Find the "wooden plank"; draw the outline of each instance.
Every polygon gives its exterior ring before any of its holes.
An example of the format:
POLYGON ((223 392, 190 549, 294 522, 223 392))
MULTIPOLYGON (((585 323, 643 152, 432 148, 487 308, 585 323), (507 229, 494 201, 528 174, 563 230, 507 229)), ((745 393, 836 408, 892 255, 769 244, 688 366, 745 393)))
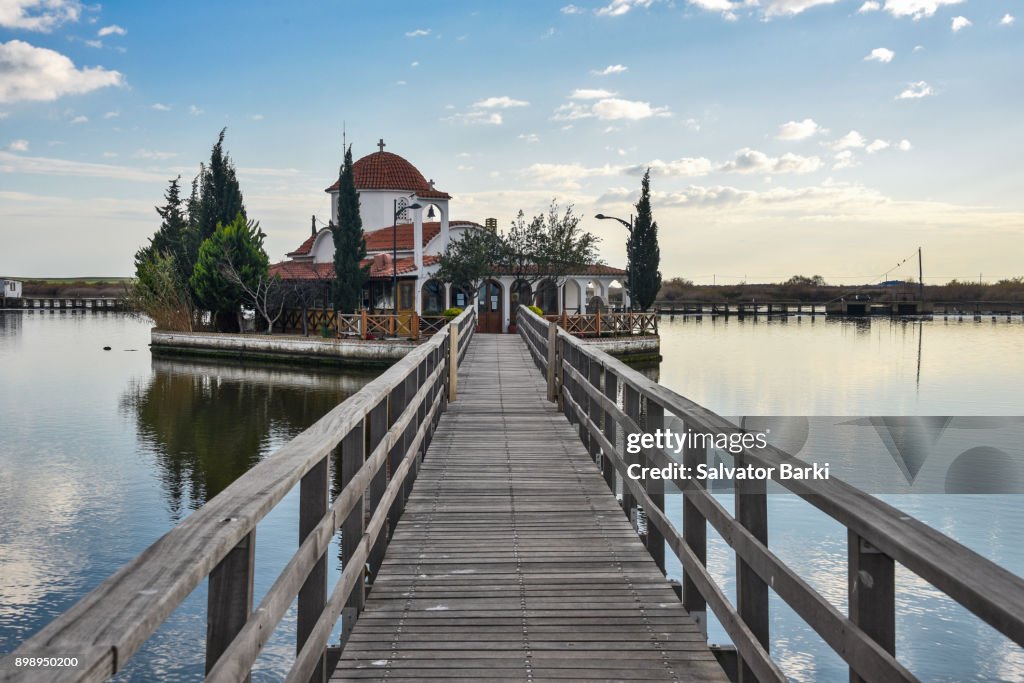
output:
POLYGON ((532 351, 518 335, 480 335, 474 338, 459 373, 459 398, 440 419, 363 611, 332 675, 332 680, 613 680, 726 681, 697 624, 689 616, 619 508, 577 431, 548 399, 547 375, 537 372, 532 351))

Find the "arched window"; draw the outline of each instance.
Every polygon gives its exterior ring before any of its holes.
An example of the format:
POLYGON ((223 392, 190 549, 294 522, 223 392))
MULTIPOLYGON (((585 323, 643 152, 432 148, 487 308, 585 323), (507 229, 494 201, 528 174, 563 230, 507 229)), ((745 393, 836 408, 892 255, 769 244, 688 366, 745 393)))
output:
POLYGON ((522 305, 528 306, 533 304, 533 296, 531 284, 524 280, 517 280, 511 285, 510 294, 510 299, 511 323, 515 323, 519 306, 522 305))
POLYGON ((435 279, 429 279, 423 284, 421 292, 421 309, 424 315, 436 315, 442 312, 445 308, 445 289, 443 283, 435 279))

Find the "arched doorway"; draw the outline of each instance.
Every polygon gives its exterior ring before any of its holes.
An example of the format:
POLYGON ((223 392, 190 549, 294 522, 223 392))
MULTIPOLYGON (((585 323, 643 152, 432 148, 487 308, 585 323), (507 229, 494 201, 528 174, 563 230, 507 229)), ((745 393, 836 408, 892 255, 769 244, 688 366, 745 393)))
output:
POLYGON ((531 284, 524 280, 517 280, 510 286, 510 324, 515 324, 517 316, 518 309, 520 305, 532 306, 533 300, 533 296, 531 284))
POLYGON ((435 279, 429 279, 423 284, 421 292, 421 310, 424 315, 438 315, 445 310, 445 289, 443 283, 435 279))
POLYGON ((483 333, 501 333, 503 328, 502 311, 502 298, 503 294, 501 284, 495 280, 486 280, 481 285, 478 291, 477 310, 479 325, 478 330, 483 333))
POLYGON ((547 278, 538 285, 536 297, 536 303, 542 310, 545 315, 554 315, 559 313, 558 297, 559 295, 558 288, 555 282, 547 278))

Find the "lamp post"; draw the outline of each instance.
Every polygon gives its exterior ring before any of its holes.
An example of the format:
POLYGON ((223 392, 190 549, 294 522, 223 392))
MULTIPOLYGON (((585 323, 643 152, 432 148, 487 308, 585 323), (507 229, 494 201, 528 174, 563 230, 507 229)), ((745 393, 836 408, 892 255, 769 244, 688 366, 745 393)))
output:
POLYGON ((631 313, 633 302, 633 287, 635 286, 634 273, 634 262, 632 250, 633 217, 631 214, 629 222, 620 218, 605 215, 600 213, 595 215, 595 219, 604 220, 609 219, 617 221, 625 226, 630 236, 627 246, 627 255, 629 266, 629 305, 628 309, 631 313))
MULTIPOLYGON (((398 312, 397 268, 397 219, 400 213, 404 213, 408 209, 416 210, 422 208, 419 203, 414 203, 410 205, 399 208, 397 197, 394 202, 393 241, 392 266, 392 285, 393 307, 393 313, 397 318, 398 312)), ((416 245, 413 245, 414 250, 416 245)))

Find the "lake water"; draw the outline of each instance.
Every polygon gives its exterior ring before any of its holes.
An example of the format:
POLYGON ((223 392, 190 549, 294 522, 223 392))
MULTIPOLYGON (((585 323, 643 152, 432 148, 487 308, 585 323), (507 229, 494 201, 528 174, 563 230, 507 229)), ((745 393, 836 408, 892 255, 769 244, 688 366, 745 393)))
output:
MULTIPOLYGON (((367 382, 373 375, 152 359, 148 351, 148 325, 117 314, 0 312, 0 655, 10 651, 246 470, 367 382)), ((1024 325, 1021 321, 837 322, 803 317, 800 321, 664 320, 660 382, 724 415, 1021 415, 1024 325)), ((1022 650, 905 571, 897 570, 899 658, 924 681, 1023 681, 1024 661, 1022 650)), ((882 497, 1016 573, 1024 575, 1024 495, 887 495, 882 497)), ((842 611, 846 608, 846 535, 841 527, 791 495, 770 496, 770 546, 842 611)), ((198 588, 133 659, 120 680, 196 680, 201 678, 206 586, 198 588)), ((846 668, 790 610, 772 598, 772 652, 790 676, 799 681, 846 681, 846 668)), ((257 602, 296 547, 297 495, 290 495, 257 527, 257 602)), ((278 680, 293 656, 294 613, 290 613, 261 656, 254 680, 278 680)), ((708 564, 729 596, 734 593, 734 559, 711 535, 708 564)), ((720 626, 710 624, 711 640, 725 642, 720 626)), ((328 553, 332 572, 338 572, 336 547, 328 553)), ((678 521, 678 499, 668 501, 678 521)), ((731 509, 729 494, 719 497, 731 509)))

